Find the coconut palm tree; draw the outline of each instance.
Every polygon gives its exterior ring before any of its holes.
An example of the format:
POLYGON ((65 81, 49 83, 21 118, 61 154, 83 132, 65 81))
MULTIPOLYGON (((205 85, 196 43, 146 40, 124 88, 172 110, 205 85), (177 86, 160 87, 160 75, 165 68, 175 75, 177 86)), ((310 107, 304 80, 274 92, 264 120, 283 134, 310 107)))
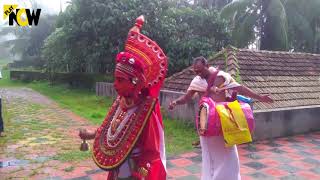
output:
POLYGON ((233 43, 238 47, 245 47, 253 43, 258 39, 260 43, 260 49, 273 50, 288 50, 288 27, 286 11, 282 0, 234 0, 223 8, 220 15, 223 18, 229 20, 232 26, 231 31, 233 39, 233 43))
POLYGON ((285 7, 288 18, 289 34, 289 43, 290 49, 293 49, 295 51, 309 52, 316 53, 320 53, 320 0, 307 0, 303 2, 299 0, 285 0, 285 7))

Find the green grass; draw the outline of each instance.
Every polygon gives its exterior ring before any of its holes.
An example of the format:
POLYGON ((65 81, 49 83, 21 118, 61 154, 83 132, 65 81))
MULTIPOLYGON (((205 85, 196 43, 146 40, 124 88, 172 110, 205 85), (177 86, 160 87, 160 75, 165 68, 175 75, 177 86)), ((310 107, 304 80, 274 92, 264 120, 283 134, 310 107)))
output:
POLYGON ((7 70, 3 70, 1 71, 2 75, 2 79, 0 79, 0 87, 18 87, 25 86, 26 84, 19 81, 11 81, 9 78, 10 74, 9 76, 9 71, 7 70))
POLYGON ((75 169, 74 166, 71 166, 66 168, 63 170, 66 172, 71 172, 75 169))
POLYGON ((82 151, 76 150, 78 151, 70 151, 63 153, 58 154, 51 159, 58 160, 64 162, 79 161, 87 159, 92 156, 91 151, 82 151))
POLYGON ((165 133, 165 137, 166 151, 168 155, 174 155, 193 150, 192 143, 194 141, 198 140, 198 135, 197 135, 193 125, 191 124, 186 124, 176 120, 166 119, 164 119, 164 123, 165 129, 164 128, 165 133))
POLYGON ((42 94, 47 96, 59 103, 59 105, 65 108, 69 109, 75 113, 89 120, 95 124, 100 124, 103 120, 108 110, 112 103, 112 99, 106 97, 96 96, 93 91, 78 89, 70 89, 65 86, 61 85, 50 86, 47 82, 43 82, 39 83, 33 83, 28 86, 42 94))

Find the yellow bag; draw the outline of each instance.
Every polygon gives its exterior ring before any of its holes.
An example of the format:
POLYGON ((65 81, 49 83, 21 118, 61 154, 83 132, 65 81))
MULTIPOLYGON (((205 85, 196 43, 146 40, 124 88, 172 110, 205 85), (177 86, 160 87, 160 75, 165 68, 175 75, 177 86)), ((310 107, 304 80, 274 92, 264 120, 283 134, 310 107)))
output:
POLYGON ((245 143, 252 142, 252 138, 251 135, 245 115, 241 108, 240 104, 236 99, 236 101, 228 103, 224 105, 217 105, 216 108, 220 118, 222 130, 225 142, 225 145, 228 147, 232 146, 236 144, 241 144, 245 143))

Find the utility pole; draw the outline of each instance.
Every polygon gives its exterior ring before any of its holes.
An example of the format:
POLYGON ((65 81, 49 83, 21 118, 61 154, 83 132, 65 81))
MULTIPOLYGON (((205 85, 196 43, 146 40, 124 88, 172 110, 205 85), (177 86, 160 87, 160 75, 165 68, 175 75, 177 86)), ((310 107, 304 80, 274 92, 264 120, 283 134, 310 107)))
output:
POLYGON ((60 13, 62 13, 62 4, 61 0, 60 1, 60 13))

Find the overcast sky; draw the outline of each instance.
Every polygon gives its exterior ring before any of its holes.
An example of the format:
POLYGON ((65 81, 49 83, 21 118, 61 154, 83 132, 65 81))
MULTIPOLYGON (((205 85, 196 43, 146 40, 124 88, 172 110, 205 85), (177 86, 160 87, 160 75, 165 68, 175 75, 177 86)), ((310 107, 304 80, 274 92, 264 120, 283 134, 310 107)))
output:
MULTIPOLYGON (((59 13, 60 9, 60 0, 36 0, 36 2, 40 4, 41 8, 43 8, 44 13, 59 13)), ((62 11, 63 10, 64 10, 68 4, 67 2, 70 0, 61 0, 62 11)))

